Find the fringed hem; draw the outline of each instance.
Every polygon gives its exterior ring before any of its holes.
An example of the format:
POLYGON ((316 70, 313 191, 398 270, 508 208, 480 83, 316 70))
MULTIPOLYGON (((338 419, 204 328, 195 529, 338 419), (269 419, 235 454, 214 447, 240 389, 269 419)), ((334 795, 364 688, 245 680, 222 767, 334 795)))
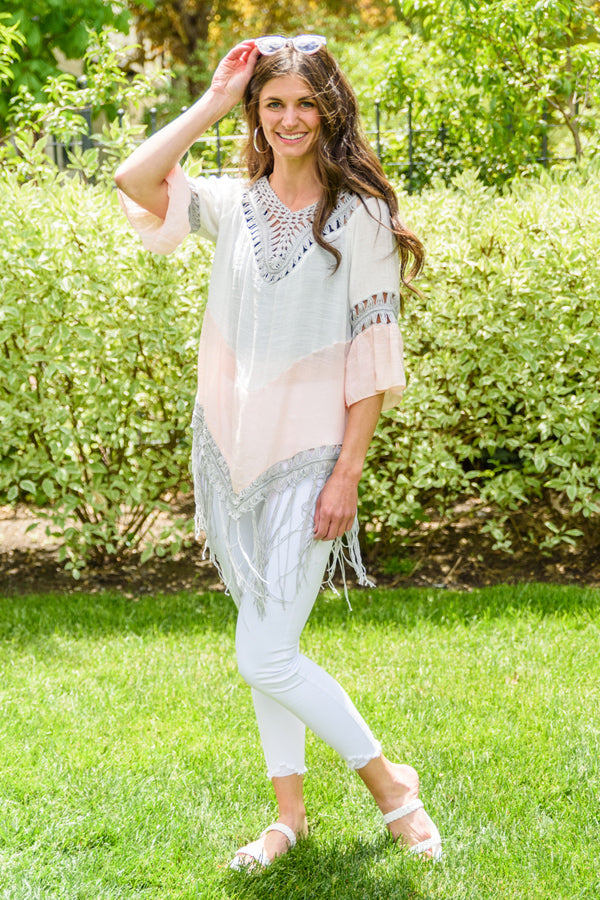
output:
POLYGON ((350 566, 356 575, 359 585, 366 587, 375 587, 374 583, 369 578, 361 558, 359 539, 359 525, 358 518, 355 518, 352 528, 341 537, 334 540, 323 587, 329 587, 334 593, 339 594, 334 582, 334 578, 338 569, 343 583, 343 593, 350 611, 352 611, 346 579, 346 565, 350 566))
POLYGON ((382 753, 381 744, 377 741, 375 741, 375 745, 372 753, 368 755, 359 757, 355 756, 345 759, 346 763, 349 769, 355 771, 364 767, 372 760, 380 757, 382 753))
MULTIPOLYGON (((251 592, 259 610, 264 615, 268 598, 284 603, 283 584, 286 577, 295 570, 298 589, 304 576, 306 561, 314 540, 314 513, 318 497, 334 466, 340 451, 340 446, 323 447, 303 452, 272 467, 243 492, 234 494, 226 463, 206 425, 202 408, 197 406, 194 412, 192 467, 196 502, 195 528, 197 537, 204 537, 204 553, 216 567, 223 582, 238 604, 243 593, 251 592), (312 480, 309 494, 303 506, 302 524, 290 534, 290 510, 295 496, 288 490, 308 477, 312 480), (273 554, 281 554, 278 563, 279 575, 275 583, 267 575, 268 562, 273 554), (227 546, 220 550, 224 558, 218 559, 219 541, 225 541, 227 546), (289 553, 290 537, 296 537, 293 553, 289 553)), ((359 526, 356 518, 353 526, 344 536, 333 541, 329 561, 322 586, 330 588, 337 594, 334 578, 339 568, 343 583, 343 592, 351 611, 346 578, 346 564, 353 569, 360 585, 373 587, 362 562, 358 537, 359 526)))

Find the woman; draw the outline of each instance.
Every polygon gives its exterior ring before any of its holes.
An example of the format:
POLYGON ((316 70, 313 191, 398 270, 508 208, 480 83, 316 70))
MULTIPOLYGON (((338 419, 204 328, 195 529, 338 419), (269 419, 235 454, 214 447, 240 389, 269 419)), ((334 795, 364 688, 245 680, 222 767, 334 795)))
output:
POLYGON ((168 253, 192 230, 216 243, 213 270, 200 344, 198 391, 194 415, 193 468, 198 526, 238 608, 236 647, 239 671, 251 687, 264 753, 279 809, 278 821, 235 855, 232 868, 266 866, 308 832, 303 792, 305 726, 331 745, 359 775, 377 802, 392 835, 417 854, 440 858, 440 835, 418 799, 419 779, 413 767, 390 763, 346 693, 329 674, 299 653, 299 638, 324 578, 330 584, 337 564, 350 563, 361 583, 368 583, 360 558, 356 518, 358 481, 381 409, 394 405, 404 386, 401 341, 397 323, 400 279, 406 285, 423 264, 421 243, 399 223, 397 200, 378 162, 360 133, 355 96, 320 36, 270 37, 241 42, 220 62, 208 91, 188 110, 136 149, 115 175, 125 209, 148 249, 168 253), (188 179, 177 164, 192 144, 242 99, 249 132, 247 159, 249 181, 227 178, 188 179))

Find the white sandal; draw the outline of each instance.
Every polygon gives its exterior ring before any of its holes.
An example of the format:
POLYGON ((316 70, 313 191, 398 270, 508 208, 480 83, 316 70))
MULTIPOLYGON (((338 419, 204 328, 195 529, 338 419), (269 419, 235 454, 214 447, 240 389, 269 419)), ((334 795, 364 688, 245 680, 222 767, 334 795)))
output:
MULTIPOLYGON (((414 845, 407 847, 409 852, 416 855, 421 855, 430 850, 432 860, 439 861, 442 857, 442 844, 440 835, 438 829, 429 816, 424 810, 431 836, 429 838, 414 845)), ((402 807, 383 815, 383 820, 386 825, 425 807, 420 799, 415 799, 402 807)))
POLYGON ((297 841, 294 831, 285 824, 277 822, 271 825, 264 830, 258 839, 242 848, 239 849, 228 867, 234 870, 250 870, 256 868, 264 868, 271 864, 272 860, 267 856, 264 847, 264 839, 269 832, 277 831, 283 834, 289 842, 291 849, 295 847, 297 841), (250 857, 250 860, 243 857, 250 857))

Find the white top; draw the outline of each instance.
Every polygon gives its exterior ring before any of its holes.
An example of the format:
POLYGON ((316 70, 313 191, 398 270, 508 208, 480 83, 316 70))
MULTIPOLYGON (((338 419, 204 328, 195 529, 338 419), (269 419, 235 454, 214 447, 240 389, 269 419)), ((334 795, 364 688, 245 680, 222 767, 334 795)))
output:
MULTIPOLYGON (((192 230, 215 243, 215 254, 199 349, 193 459, 198 529, 204 531, 210 549, 215 496, 233 519, 255 514, 264 499, 312 473, 315 479, 315 501, 337 458, 344 435, 348 406, 367 396, 385 392, 384 409, 397 403, 405 384, 402 360, 402 343, 397 321, 399 308, 399 270, 387 205, 380 200, 343 193, 323 230, 324 238, 341 252, 341 262, 335 272, 335 258, 314 242, 312 227, 315 205, 293 213, 280 201, 265 177, 249 188, 243 180, 224 177, 187 179, 178 167, 169 177, 170 208, 163 223, 122 196, 125 209, 148 249, 168 253, 192 230)), ((367 579, 360 558, 356 526, 346 537, 346 550, 361 582, 367 579)), ((257 561, 252 588, 261 604, 262 575, 257 561)), ((267 543, 256 552, 259 561, 275 536, 261 533, 256 520, 258 539, 267 543)), ((312 540, 314 507, 307 512, 306 541, 312 540)), ((334 562, 343 560, 342 538, 334 542, 334 562)))

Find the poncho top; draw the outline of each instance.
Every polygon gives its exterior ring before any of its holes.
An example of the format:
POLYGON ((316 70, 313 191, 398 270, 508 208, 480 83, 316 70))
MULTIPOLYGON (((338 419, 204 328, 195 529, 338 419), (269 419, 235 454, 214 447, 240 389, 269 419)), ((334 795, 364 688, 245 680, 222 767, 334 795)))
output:
MULTIPOLYGON (((244 571, 236 572, 237 591, 250 590, 261 608, 265 600, 265 563, 278 537, 264 513, 265 501, 309 475, 314 476, 314 502, 308 503, 302 545, 307 548, 313 537, 314 504, 339 455, 350 405, 373 394, 384 393, 384 409, 397 404, 405 385, 399 321, 399 263, 390 229, 390 213, 385 202, 342 192, 324 230, 324 238, 341 252, 341 263, 335 271, 335 258, 314 241, 312 226, 316 205, 292 212, 280 201, 265 176, 249 187, 242 179, 214 176, 191 179, 178 167, 168 176, 169 206, 163 222, 120 193, 122 205, 147 249, 168 254, 192 231, 216 244, 198 357, 198 386, 193 418, 194 439, 192 465, 195 488, 197 531, 204 533, 211 558, 218 509, 234 522, 249 514, 253 520, 253 557, 244 571)), ((330 585, 337 564, 351 563, 360 583, 369 583, 360 558, 357 520, 351 531, 334 542, 326 581, 330 585)))

